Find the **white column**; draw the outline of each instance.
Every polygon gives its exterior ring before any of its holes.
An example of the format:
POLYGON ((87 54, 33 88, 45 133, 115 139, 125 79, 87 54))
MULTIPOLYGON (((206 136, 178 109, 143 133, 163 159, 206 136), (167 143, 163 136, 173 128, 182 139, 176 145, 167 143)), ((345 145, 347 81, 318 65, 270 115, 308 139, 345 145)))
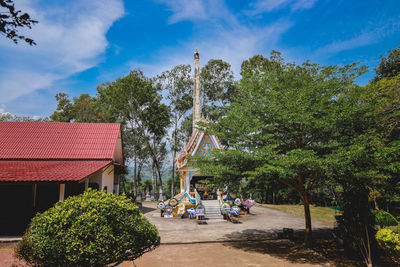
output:
POLYGON ((190 191, 190 184, 191 176, 190 171, 186 179, 185 188, 185 190, 189 195, 190 191))
POLYGON ((64 201, 65 189, 65 184, 60 184, 59 197, 59 201, 64 201))

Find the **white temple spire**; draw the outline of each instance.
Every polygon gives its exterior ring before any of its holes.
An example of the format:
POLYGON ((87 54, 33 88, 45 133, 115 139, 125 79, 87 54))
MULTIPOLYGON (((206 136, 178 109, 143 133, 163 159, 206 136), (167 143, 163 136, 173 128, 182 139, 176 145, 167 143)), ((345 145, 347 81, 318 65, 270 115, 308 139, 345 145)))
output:
POLYGON ((197 49, 195 50, 194 57, 195 64, 194 73, 194 79, 193 100, 193 131, 194 133, 196 123, 200 121, 201 119, 200 94, 201 95, 200 83, 199 70, 199 53, 197 49))

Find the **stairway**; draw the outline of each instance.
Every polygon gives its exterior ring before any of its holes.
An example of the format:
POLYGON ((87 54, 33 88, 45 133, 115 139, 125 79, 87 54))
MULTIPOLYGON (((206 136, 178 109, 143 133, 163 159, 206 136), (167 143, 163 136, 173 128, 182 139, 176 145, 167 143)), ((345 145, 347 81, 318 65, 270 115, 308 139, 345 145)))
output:
POLYGON ((219 204, 217 200, 202 200, 202 204, 204 205, 205 209, 205 216, 206 220, 210 222, 213 221, 224 221, 223 219, 223 215, 221 214, 219 204))

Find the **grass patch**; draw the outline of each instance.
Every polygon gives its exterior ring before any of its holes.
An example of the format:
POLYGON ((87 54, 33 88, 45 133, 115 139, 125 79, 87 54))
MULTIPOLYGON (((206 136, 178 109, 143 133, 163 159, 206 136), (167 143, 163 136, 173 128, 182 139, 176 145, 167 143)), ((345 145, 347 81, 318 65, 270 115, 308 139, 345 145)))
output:
MULTIPOLYGON (((330 224, 334 224, 336 221, 334 217, 335 215, 339 215, 341 211, 338 211, 331 209, 327 207, 322 207, 314 206, 310 205, 310 209, 311 215, 312 220, 317 220, 326 223, 330 224)), ((264 204, 259 204, 260 206, 269 208, 300 216, 304 217, 304 209, 303 205, 294 205, 284 204, 280 205, 264 204)))

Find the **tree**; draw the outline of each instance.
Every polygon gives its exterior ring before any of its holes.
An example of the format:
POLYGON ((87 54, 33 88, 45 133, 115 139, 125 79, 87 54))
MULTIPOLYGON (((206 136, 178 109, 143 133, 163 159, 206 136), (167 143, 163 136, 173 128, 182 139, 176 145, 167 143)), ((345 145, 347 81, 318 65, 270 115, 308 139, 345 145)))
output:
POLYGON ((27 27, 27 28, 31 29, 34 24, 38 23, 38 21, 31 19, 30 14, 24 13, 20 10, 16 10, 14 5, 13 0, 0 0, 0 33, 6 37, 10 39, 16 44, 17 44, 19 40, 23 40, 27 43, 31 45, 36 45, 36 43, 31 39, 22 35, 18 34, 19 28, 27 27))
POLYGON ((55 97, 57 101, 58 102, 56 111, 49 117, 54 121, 61 122, 69 122, 74 119, 73 118, 72 109, 72 104, 67 94, 65 93, 57 93, 55 97))
POLYGON ((80 95, 79 97, 73 97, 72 102, 67 93, 57 93, 55 97, 58 102, 57 109, 50 117, 53 121, 64 122, 115 122, 111 115, 106 111, 105 103, 101 102, 98 98, 92 97, 88 94, 85 93, 80 95))
POLYGON ((46 122, 51 120, 47 117, 35 119, 30 117, 24 116, 17 116, 10 113, 0 113, 0 121, 12 121, 21 122, 38 121, 42 121, 46 122))
POLYGON ((398 141, 400 137, 400 73, 392 77, 385 77, 366 86, 364 96, 364 101, 370 104, 369 112, 373 118, 374 124, 370 131, 375 136, 375 140, 379 140, 379 145, 376 150, 377 158, 384 162, 379 167, 379 171, 385 175, 384 178, 376 180, 373 186, 373 199, 376 203, 378 197, 385 200, 386 204, 386 208, 389 212, 390 204, 393 200, 400 199, 399 191, 400 187, 400 144, 398 141))
MULTIPOLYGON (((309 206, 309 193, 315 181, 323 179, 328 157, 336 147, 335 138, 337 120, 344 115, 338 100, 343 92, 357 87, 353 80, 364 72, 366 68, 359 68, 354 64, 340 68, 336 66, 323 67, 306 62, 301 65, 284 62, 279 53, 273 51, 269 59, 258 56, 254 59, 250 59, 242 64, 242 78, 239 83, 239 90, 234 101, 230 106, 225 116, 219 120, 219 124, 212 124, 208 125, 208 131, 215 134, 230 147, 231 151, 220 151, 215 154, 215 164, 223 163, 224 157, 235 157, 234 162, 247 162, 247 169, 233 169, 235 177, 253 178, 262 177, 270 179, 276 179, 298 192, 304 206, 306 231, 305 242, 311 243, 311 216, 309 206)), ((217 167, 225 171, 232 171, 231 164, 217 167)), ((207 163, 204 172, 207 172, 207 163)))
POLYGON ((222 60, 211 59, 201 70, 200 75, 200 81, 202 89, 203 98, 203 102, 202 111, 203 115, 208 116, 212 121, 216 120, 224 114, 225 107, 231 103, 235 97, 236 91, 236 87, 234 83, 234 77, 231 68, 230 64, 222 60))
POLYGON ((168 91, 167 99, 169 102, 171 113, 172 131, 169 140, 173 157, 172 156, 171 191, 171 195, 174 196, 175 165, 176 152, 182 148, 182 142, 185 138, 181 135, 179 130, 184 116, 191 107, 193 102, 192 95, 193 80, 191 76, 191 65, 179 65, 169 70, 164 72, 156 78, 161 84, 163 89, 168 91))
POLYGON ((373 81, 377 81, 383 78, 388 78, 393 77, 400 73, 400 47, 388 51, 388 56, 384 57, 381 57, 381 61, 378 67, 375 69, 376 75, 373 80, 373 81))
POLYGON ((103 191, 89 190, 80 195, 67 198, 65 201, 56 203, 52 208, 35 216, 29 228, 16 248, 16 254, 29 263, 36 266, 105 266, 111 264, 117 265, 123 261, 136 259, 143 254, 156 248, 160 243, 160 238, 157 230, 141 213, 138 207, 124 196, 116 196, 103 191))
MULTIPOLYGON (((154 84, 153 80, 148 78, 139 70, 134 70, 128 75, 113 82, 104 83, 97 88, 99 101, 103 103, 107 103, 107 113, 112 115, 114 120, 124 122, 127 128, 132 134, 136 134, 141 137, 141 142, 146 145, 146 150, 155 166, 160 182, 160 186, 162 186, 161 171, 161 160, 157 155, 156 147, 162 140, 166 133, 166 130, 170 123, 170 116, 169 109, 165 104, 161 104, 161 97, 158 92, 160 88, 154 84)), ((135 171, 135 179, 137 178, 136 169, 135 171)))

